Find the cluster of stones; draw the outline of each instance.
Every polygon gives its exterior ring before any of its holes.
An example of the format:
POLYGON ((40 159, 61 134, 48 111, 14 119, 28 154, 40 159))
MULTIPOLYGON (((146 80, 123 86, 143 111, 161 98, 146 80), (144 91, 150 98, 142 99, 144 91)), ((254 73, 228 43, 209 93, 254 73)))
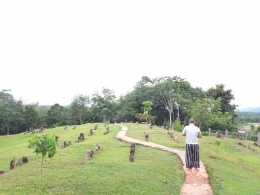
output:
POLYGON ((23 158, 18 158, 17 162, 16 164, 16 160, 15 157, 12 161, 11 159, 10 166, 10 170, 13 170, 16 166, 20 166, 25 163, 28 163, 28 158, 25 156, 21 157, 23 158))
POLYGON ((255 151, 255 149, 251 148, 250 145, 247 145, 247 146, 241 142, 238 142, 237 144, 244 147, 249 149, 250 150, 255 151))
POLYGON ((86 154, 86 159, 91 159, 93 157, 94 153, 98 152, 100 149, 100 145, 101 144, 97 143, 96 144, 95 150, 91 149, 93 150, 88 150, 86 154))
POLYGON ((178 136, 173 134, 173 133, 168 132, 167 134, 171 137, 170 138, 179 143, 179 141, 178 136))
POLYGON ((26 128, 26 132, 25 130, 24 134, 32 133, 31 134, 43 132, 44 128, 42 126, 41 128, 37 130, 36 128, 36 130, 30 127, 28 131, 26 128))
POLYGON ((108 134, 109 132, 109 127, 107 127, 105 133, 104 131, 104 135, 108 134))

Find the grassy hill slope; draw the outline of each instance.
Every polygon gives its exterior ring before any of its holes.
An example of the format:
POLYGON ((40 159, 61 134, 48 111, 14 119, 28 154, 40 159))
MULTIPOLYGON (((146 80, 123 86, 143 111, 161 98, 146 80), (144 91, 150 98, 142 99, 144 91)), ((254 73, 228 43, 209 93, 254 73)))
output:
MULTIPOLYGON (((207 137, 205 136, 199 140, 200 144, 200 151, 201 159, 206 167, 210 177, 210 183, 213 189, 215 195, 247 195, 249 194, 260 195, 260 189, 259 185, 260 177, 260 148, 252 144, 254 142, 228 138, 220 139, 213 137, 207 137), (214 146, 215 140, 219 140, 222 144, 218 147, 214 146), (244 147, 237 144, 240 142, 247 147, 244 147)), ((127 136, 144 140, 143 133, 145 131, 149 132, 150 136, 149 141, 182 150, 185 150, 185 137, 181 136, 180 132, 173 131, 174 135, 178 135, 179 142, 174 141, 168 136, 168 131, 163 129, 154 127, 151 131, 147 125, 125 124, 130 129, 127 132, 127 136)))
MULTIPOLYGON (((184 174, 182 168, 181 162, 177 156, 170 153, 146 147, 136 146, 135 163, 129 162, 128 158, 131 144, 118 141, 115 137, 120 128, 114 125, 110 125, 110 134, 103 135, 105 129, 104 124, 100 124, 98 128, 92 136, 87 136, 90 129, 94 127, 94 124, 79 125, 74 131, 70 126, 66 131, 62 127, 46 130, 43 132, 50 135, 56 135, 60 137, 59 143, 70 140, 73 144, 67 148, 59 149, 57 153, 52 159, 45 158, 43 166, 43 189, 42 194, 104 194, 108 195, 123 194, 147 194, 151 195, 166 194, 179 194, 182 185, 184 181, 184 174), (94 149, 97 142, 100 143, 101 148, 99 152, 95 153, 93 158, 89 160, 85 158, 87 150, 94 149), (82 131, 85 135, 85 141, 80 143, 74 143, 74 142, 82 131)), ((17 194, 22 195, 35 194, 39 194, 40 182, 40 170, 41 156, 36 156, 33 152, 33 150, 28 148, 28 141, 35 135, 29 134, 17 134, 19 135, 3 136, 0 137, 0 152, 1 156, 0 165, 0 169, 7 172, 0 176, 0 194, 17 194), (14 158, 20 158, 23 156, 28 156, 30 162, 21 166, 17 166, 14 170, 9 171, 9 163, 14 158)))

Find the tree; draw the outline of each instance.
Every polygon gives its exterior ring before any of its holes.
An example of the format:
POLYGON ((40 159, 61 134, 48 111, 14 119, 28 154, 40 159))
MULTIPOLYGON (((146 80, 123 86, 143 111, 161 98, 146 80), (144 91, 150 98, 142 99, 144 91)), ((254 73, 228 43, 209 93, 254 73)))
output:
POLYGON ((146 123, 149 115, 149 113, 152 109, 152 107, 153 103, 150 101, 146 101, 141 104, 144 106, 144 112, 143 112, 146 117, 146 123))
POLYGON ((50 109, 47 112, 46 121, 49 127, 50 126, 55 124, 58 125, 65 125, 69 124, 70 120, 69 111, 65 108, 62 106, 56 103, 57 104, 52 105, 50 109))
POLYGON ((250 130, 253 131, 256 129, 255 125, 253 124, 250 125, 250 130))
POLYGON ((89 107, 90 101, 89 97, 84 95, 78 94, 80 95, 76 95, 73 100, 71 104, 70 105, 71 110, 73 115, 79 120, 80 124, 83 124, 84 120, 85 122, 86 116, 86 109, 89 107))
MULTIPOLYGON (((187 108, 188 104, 186 103, 193 100, 193 97, 199 97, 202 95, 199 91, 196 95, 196 92, 186 80, 177 76, 171 77, 166 76, 164 77, 160 77, 152 79, 146 76, 143 76, 141 81, 138 82, 133 93, 135 94, 137 105, 135 103, 135 108, 138 109, 144 101, 148 100, 153 102, 153 110, 151 111, 151 115, 156 116, 156 121, 155 123, 159 125, 163 125, 165 120, 169 120, 171 124, 173 119, 178 117, 178 108, 179 110, 179 116, 180 120, 184 120, 187 115, 187 108), (173 104, 174 100, 178 102, 178 107, 173 104)), ((138 113, 141 113, 143 111, 138 110, 138 113)))
POLYGON ((260 131, 260 127, 259 125, 256 129, 256 133, 259 133, 260 131))
POLYGON ((97 117, 105 122, 108 120, 110 121, 111 118, 116 116, 116 104, 115 100, 116 96, 115 96, 113 91, 109 89, 105 88, 104 87, 100 95, 98 92, 93 95, 92 98, 92 105, 91 107, 93 111, 93 114, 95 114, 94 121, 96 117, 97 117))
POLYGON ((173 102, 173 98, 175 94, 176 88, 176 84, 172 78, 170 77, 162 77, 154 80, 153 83, 155 83, 156 93, 155 100, 157 104, 163 104, 164 108, 168 111, 169 117, 169 126, 171 129, 172 125, 172 115, 174 106, 173 102))
POLYGON ((23 128, 23 108, 22 101, 18 100, 16 101, 11 94, 2 92, 0 92, 0 134, 5 134, 9 135, 9 134, 21 132, 23 128))
POLYGON ((36 128, 38 127, 39 115, 38 110, 36 109, 38 105, 38 103, 34 104, 31 104, 25 105, 24 112, 24 118, 26 126, 26 128, 31 128, 29 127, 36 128))
POLYGON ((205 99, 199 99, 194 102, 190 107, 188 110, 189 116, 193 117, 198 125, 202 130, 207 130, 209 127, 217 129, 227 129, 227 128, 230 123, 232 119, 232 117, 228 112, 222 113, 221 110, 221 97, 216 100, 208 98, 203 98, 205 99))
POLYGON ((117 121, 126 121, 124 120, 130 121, 134 121, 135 117, 136 114, 139 113, 138 102, 136 99, 137 97, 135 93, 136 92, 130 92, 124 96, 121 96, 118 101, 117 104, 118 105, 116 111, 116 115, 117 121))
POLYGON ((199 99, 194 102, 191 106, 188 111, 190 117, 192 117, 195 119, 196 123, 200 129, 201 128, 205 129, 208 127, 212 124, 212 113, 211 109, 213 108, 214 104, 210 99, 209 99, 203 98, 205 99, 199 99))
POLYGON ((52 158, 55 154, 57 151, 57 149, 59 146, 58 142, 52 137, 50 137, 47 135, 39 134, 35 136, 29 141, 29 148, 34 149, 34 153, 38 154, 36 155, 40 154, 42 155, 41 166, 41 191, 42 189, 42 173, 43 161, 46 155, 48 155, 49 158, 52 158))
POLYGON ((232 95, 232 90, 227 90, 223 89, 226 87, 222 84, 219 84, 218 86, 217 84, 215 88, 211 88, 207 90, 205 94, 207 98, 212 98, 216 100, 219 98, 221 99, 221 111, 224 115, 225 112, 227 112, 231 114, 233 119, 234 119, 238 116, 235 113, 235 111, 237 107, 237 105, 231 103, 233 99, 234 100, 235 99, 233 93, 232 95))

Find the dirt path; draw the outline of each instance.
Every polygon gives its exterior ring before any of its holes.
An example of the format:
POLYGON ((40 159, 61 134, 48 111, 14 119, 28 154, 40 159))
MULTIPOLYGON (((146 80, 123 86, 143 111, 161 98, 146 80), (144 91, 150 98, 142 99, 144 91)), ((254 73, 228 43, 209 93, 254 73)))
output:
POLYGON ((161 150, 168 151, 174 153, 178 155, 182 161, 183 165, 183 168, 185 172, 185 182, 181 189, 181 195, 213 195, 212 190, 210 185, 209 184, 208 174, 207 173, 204 165, 200 160, 200 167, 201 167, 198 172, 187 171, 186 169, 185 162, 185 153, 186 152, 171 148, 161 145, 153 143, 135 139, 126 136, 126 132, 128 129, 127 127, 119 124, 116 125, 122 126, 121 127, 121 131, 119 131, 116 137, 119 140, 124 142, 133 143, 140 145, 147 146, 161 150))

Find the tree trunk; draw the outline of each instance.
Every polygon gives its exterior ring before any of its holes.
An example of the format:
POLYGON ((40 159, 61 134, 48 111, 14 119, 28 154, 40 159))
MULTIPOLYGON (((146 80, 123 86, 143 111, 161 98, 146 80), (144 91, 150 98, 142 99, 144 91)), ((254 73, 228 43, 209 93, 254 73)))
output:
POLYGON ((9 135, 9 127, 6 119, 5 123, 6 122, 7 131, 7 135, 9 135))
POLYGON ((83 116, 79 115, 80 124, 83 124, 82 117, 83 116))
POLYGON ((173 129, 171 123, 172 123, 171 120, 171 114, 169 110, 170 123, 170 125, 169 130, 171 127, 173 131, 173 129))

